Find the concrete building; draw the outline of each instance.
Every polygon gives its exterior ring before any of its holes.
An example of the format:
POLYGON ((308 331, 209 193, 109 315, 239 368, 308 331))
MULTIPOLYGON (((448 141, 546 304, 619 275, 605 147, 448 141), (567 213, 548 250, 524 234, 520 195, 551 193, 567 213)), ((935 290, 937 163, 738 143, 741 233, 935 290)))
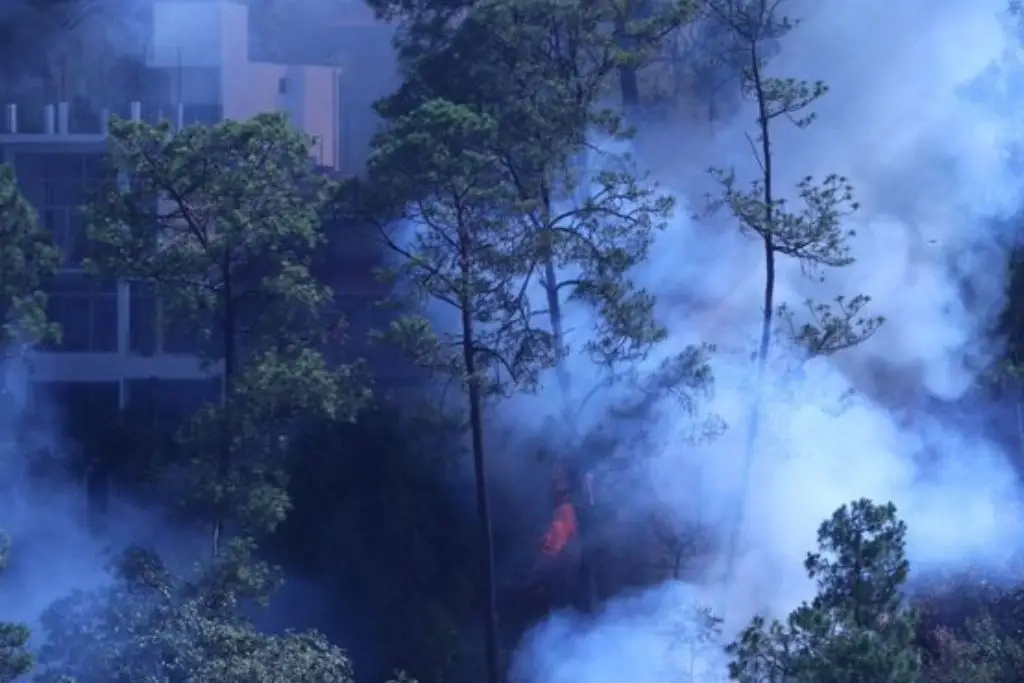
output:
MULTIPOLYGON (((55 102, 40 108, 7 103, 0 129, 0 160, 13 166, 24 194, 36 206, 42 223, 53 232, 67 259, 51 298, 51 315, 64 328, 61 344, 33 352, 31 360, 33 379, 62 395, 73 415, 79 405, 89 405, 91 416, 105 407, 113 412, 137 402, 189 403, 216 390, 218 379, 200 364, 188 334, 167 334, 160 323, 160 305, 143 287, 124 282, 95 285, 82 273, 79 242, 83 228, 77 211, 101 166, 105 143, 105 123, 111 112, 79 98, 70 102, 55 102)), ((357 172, 367 141, 340 139, 346 103, 341 91, 345 78, 338 67, 267 64, 249 59, 248 8, 239 0, 155 0, 152 15, 152 35, 141 71, 144 99, 113 107, 115 113, 137 120, 168 120, 176 126, 247 118, 266 111, 285 111, 295 125, 316 138, 315 157, 319 164, 338 173, 357 172), (348 153, 348 143, 360 153, 348 153)), ((371 282, 372 255, 351 250, 337 254, 346 297, 362 300, 375 295, 371 282)), ((366 107, 360 94, 348 99, 366 107)))

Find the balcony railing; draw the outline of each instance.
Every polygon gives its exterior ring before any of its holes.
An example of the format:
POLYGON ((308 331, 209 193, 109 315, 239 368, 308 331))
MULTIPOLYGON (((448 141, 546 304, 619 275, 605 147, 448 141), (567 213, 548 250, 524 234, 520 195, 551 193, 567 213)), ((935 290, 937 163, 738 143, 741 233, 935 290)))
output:
POLYGON ((110 117, 115 115, 128 120, 153 123, 168 121, 176 131, 193 124, 211 124, 222 120, 222 109, 220 105, 194 104, 156 104, 131 101, 115 108, 106 107, 100 108, 82 103, 60 102, 37 107, 24 107, 14 103, 6 104, 3 111, 3 119, 0 123, 0 136, 101 136, 107 133, 110 117))

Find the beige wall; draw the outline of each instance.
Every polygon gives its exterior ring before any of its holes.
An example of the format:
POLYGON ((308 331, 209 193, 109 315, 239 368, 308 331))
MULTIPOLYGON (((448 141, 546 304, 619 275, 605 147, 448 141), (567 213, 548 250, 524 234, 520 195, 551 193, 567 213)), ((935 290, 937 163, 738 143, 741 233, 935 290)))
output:
POLYGON ((302 129, 316 138, 314 150, 318 160, 322 165, 333 168, 338 168, 338 139, 339 117, 338 86, 339 70, 327 67, 307 67, 302 67, 304 85, 302 94, 303 114, 300 125, 302 129))
POLYGON ((229 119, 244 120, 261 113, 279 110, 278 86, 280 78, 284 75, 286 68, 273 65, 253 64, 246 61, 229 66, 225 65, 221 73, 221 98, 224 118, 229 119))
POLYGON ((313 152, 319 164, 337 169, 338 122, 337 69, 327 67, 291 66, 244 62, 222 70, 222 96, 223 114, 225 118, 243 120, 264 112, 285 111, 295 127, 316 138, 313 152))
MULTIPOLYGON (((238 1, 157 0, 154 11, 153 43, 149 62, 151 66, 167 69, 180 69, 183 77, 181 99, 188 104, 221 102, 224 118, 244 120, 264 112, 285 111, 296 127, 315 138, 314 155, 320 165, 339 168, 339 69, 330 67, 285 65, 253 62, 249 59, 248 7, 238 1), (212 82, 199 78, 214 69, 219 71, 212 82), (207 92, 211 86, 218 92, 207 92)), ((341 169, 352 173, 357 169, 341 169)))

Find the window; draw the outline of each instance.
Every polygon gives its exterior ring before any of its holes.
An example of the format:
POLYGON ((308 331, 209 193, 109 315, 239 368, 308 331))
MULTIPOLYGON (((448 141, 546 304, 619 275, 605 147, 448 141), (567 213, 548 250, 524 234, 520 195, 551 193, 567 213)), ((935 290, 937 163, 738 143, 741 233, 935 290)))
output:
POLYGON ((129 301, 129 352, 151 357, 158 352, 159 346, 158 323, 159 325, 155 288, 149 283, 136 282, 130 284, 129 301))
POLYGON ((50 404, 55 409, 58 419, 64 423, 69 437, 81 445, 88 445, 101 436, 100 431, 107 429, 118 422, 120 399, 120 386, 118 382, 47 382, 36 385, 37 397, 50 404))
POLYGON ((278 83, 278 90, 279 94, 286 94, 288 89, 288 81, 287 77, 280 77, 278 83))
POLYGON ((219 104, 185 104, 183 110, 184 126, 189 126, 195 124, 211 125, 223 121, 223 107, 219 104))
MULTIPOLYGON (((75 449, 77 455, 71 461, 54 453, 49 460, 54 464, 72 464, 79 476, 84 476, 91 524, 99 521, 91 515, 105 512, 108 498, 106 473, 115 462, 111 460, 111 438, 118 434, 118 427, 121 423, 120 404, 120 384, 116 382, 47 382, 34 385, 34 399, 61 423, 64 433, 75 449)), ((62 450, 68 446, 68 442, 62 442, 62 450)))
POLYGON ((53 208, 51 204, 49 208, 43 209, 41 214, 43 226, 53 234, 55 242, 60 249, 65 258, 65 262, 71 264, 79 263, 82 257, 81 248, 77 243, 77 239, 80 229, 76 209, 71 207, 53 208))
POLYGON ((201 325, 172 320, 161 304, 155 286, 148 283, 132 283, 130 288, 129 305, 130 314, 129 327, 129 352, 149 356, 161 353, 194 355, 199 353, 202 348, 201 325))
POLYGON ((205 325, 181 321, 169 321, 164 318, 161 322, 161 333, 162 351, 171 354, 198 354, 203 348, 202 330, 205 325))
POLYGON ((196 411, 206 404, 220 400, 221 392, 221 378, 215 378, 196 380, 165 380, 157 379, 131 380, 126 383, 126 410, 135 422, 152 426, 177 426, 182 418, 196 411))
POLYGON ((116 284, 98 285, 83 276, 65 274, 60 276, 49 293, 48 312, 50 319, 61 326, 61 341, 47 345, 48 350, 67 352, 115 352, 117 348, 117 329, 118 325, 116 284))
POLYGON ((52 231, 57 244, 64 254, 65 265, 79 265, 84 255, 84 230, 79 213, 82 205, 87 201, 90 185, 103 177, 103 154, 51 153, 18 153, 15 158, 15 165, 22 191, 37 209, 44 227, 52 231))
POLYGON ((354 144, 353 115, 350 107, 344 105, 340 110, 340 119, 338 132, 339 168, 346 173, 353 173, 362 172, 362 168, 359 166, 354 144))

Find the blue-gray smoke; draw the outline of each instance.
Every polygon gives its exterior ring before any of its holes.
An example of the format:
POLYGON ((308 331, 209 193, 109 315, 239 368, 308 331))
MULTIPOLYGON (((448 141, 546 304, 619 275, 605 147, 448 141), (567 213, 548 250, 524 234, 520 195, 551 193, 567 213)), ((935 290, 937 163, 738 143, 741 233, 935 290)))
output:
MULTIPOLYGON (((591 621, 558 616, 534 631, 519 651, 519 670, 536 683, 577 680, 599 683, 627 678, 645 683, 687 675, 678 634, 698 632, 695 606, 709 606, 723 615, 727 634, 755 613, 783 614, 810 593, 800 562, 813 545, 816 526, 838 506, 862 496, 895 502, 908 525, 910 562, 919 570, 979 568, 998 573, 1021 549, 1021 495, 1013 462, 1020 456, 986 436, 974 420, 951 419, 947 407, 963 397, 1000 348, 992 340, 992 325, 1004 302, 1010 218, 1019 210, 1022 185, 1019 159, 1022 68, 1020 49, 1003 0, 830 3, 789 0, 780 9, 803 22, 780 43, 770 74, 827 81, 832 91, 813 107, 819 117, 808 130, 780 124, 775 135, 776 187, 790 188, 805 175, 845 174, 857 190, 862 209, 852 217, 854 265, 810 279, 792 262, 782 266, 776 299, 798 308, 807 297, 825 301, 838 294, 872 296, 869 314, 887 317, 880 332, 861 346, 807 363, 769 390, 765 423, 748 496, 739 567, 725 586, 713 552, 706 560, 712 569, 684 583, 651 569, 651 589, 618 599, 591 621)), ((646 486, 619 493, 618 506, 647 508, 684 530, 699 526, 713 536, 727 529, 735 515, 752 367, 749 356, 759 319, 764 267, 759 244, 739 234, 726 218, 690 219, 702 209, 704 192, 715 191, 704 172, 708 166, 734 166, 742 180, 757 175, 748 141, 755 118, 747 105, 724 123, 681 122, 643 129, 633 151, 679 199, 682 208, 637 277, 657 292, 671 335, 659 357, 700 341, 716 343, 714 396, 704 405, 730 427, 721 437, 698 445, 687 438, 694 417, 667 403, 646 423, 650 446, 623 455, 643 464, 646 486)), ((560 414, 561 399, 553 379, 538 397, 522 397, 505 407, 505 419, 541 430, 546 417, 560 414)), ((702 680, 725 680, 724 664, 717 648, 701 650, 702 680)), ((573 377, 581 387, 597 382, 596 371, 580 358, 572 361, 573 377)), ((603 419, 613 392, 587 412, 593 426, 603 419)), ((585 336, 588 316, 578 311, 570 327, 585 336)), ((650 542, 651 566, 663 551, 650 542)))

